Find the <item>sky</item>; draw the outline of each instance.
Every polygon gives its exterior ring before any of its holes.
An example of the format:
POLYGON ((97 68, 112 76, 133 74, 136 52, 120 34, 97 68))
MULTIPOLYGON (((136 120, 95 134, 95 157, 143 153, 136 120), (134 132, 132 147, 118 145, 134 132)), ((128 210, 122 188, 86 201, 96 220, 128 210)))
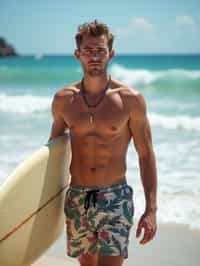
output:
POLYGON ((15 47, 17 52, 22 55, 35 54, 33 55, 54 54, 73 54, 75 47, 76 49, 74 37, 77 31, 77 27, 81 24, 92 21, 95 19, 107 24, 115 37, 114 44, 114 49, 116 54, 152 54, 156 53, 160 54, 183 53, 200 53, 200 1, 198 0, 135 0, 103 0, 99 1, 83 0, 70 1, 66 0, 0 0, 0 37, 4 37, 7 41, 15 47))

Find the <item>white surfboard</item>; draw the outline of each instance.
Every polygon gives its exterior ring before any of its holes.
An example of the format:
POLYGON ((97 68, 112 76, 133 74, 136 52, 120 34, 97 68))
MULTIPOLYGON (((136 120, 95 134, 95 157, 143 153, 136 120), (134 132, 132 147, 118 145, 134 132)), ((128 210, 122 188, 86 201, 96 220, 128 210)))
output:
POLYGON ((71 159, 71 150, 69 134, 68 133, 49 142, 34 153, 17 167, 0 187, 0 266, 30 265, 38 258, 56 241, 63 231, 65 223, 64 210, 64 205, 65 193, 70 180, 70 175, 69 170, 71 159))

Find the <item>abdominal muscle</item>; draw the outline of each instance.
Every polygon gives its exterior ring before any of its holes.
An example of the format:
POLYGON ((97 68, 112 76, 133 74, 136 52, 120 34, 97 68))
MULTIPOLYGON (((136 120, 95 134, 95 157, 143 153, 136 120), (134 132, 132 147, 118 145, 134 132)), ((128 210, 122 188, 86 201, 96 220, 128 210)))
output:
POLYGON ((125 133, 110 137, 110 139, 107 135, 106 139, 98 135, 82 136, 71 133, 72 159, 70 167, 71 177, 71 185, 92 186, 105 186, 110 185, 121 182, 125 180, 126 164, 126 155, 128 144, 130 140, 125 133))

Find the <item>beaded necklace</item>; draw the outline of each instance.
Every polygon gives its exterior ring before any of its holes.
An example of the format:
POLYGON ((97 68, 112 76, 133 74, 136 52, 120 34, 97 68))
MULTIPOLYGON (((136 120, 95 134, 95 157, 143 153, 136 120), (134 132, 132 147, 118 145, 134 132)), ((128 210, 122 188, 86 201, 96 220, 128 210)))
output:
POLYGON ((94 123, 94 115, 90 109, 91 108, 95 108, 103 101, 106 91, 109 87, 111 83, 111 76, 109 76, 109 80, 104 90, 103 89, 103 94, 99 100, 96 104, 89 104, 85 94, 86 92, 84 84, 84 79, 81 80, 81 94, 83 97, 84 101, 87 106, 89 110, 89 120, 90 124, 94 123))

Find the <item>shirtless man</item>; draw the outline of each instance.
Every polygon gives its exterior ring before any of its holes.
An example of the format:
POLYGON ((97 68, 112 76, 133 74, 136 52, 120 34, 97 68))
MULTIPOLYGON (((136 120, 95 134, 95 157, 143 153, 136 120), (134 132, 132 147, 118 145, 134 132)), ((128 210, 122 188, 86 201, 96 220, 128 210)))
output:
POLYGON ((80 61, 83 71, 83 79, 68 86, 56 92, 52 105, 53 122, 50 140, 64 134, 65 130, 69 129, 72 149, 72 159, 70 168, 71 176, 71 184, 66 193, 65 210, 67 229, 67 255, 78 258, 81 266, 121 266, 124 259, 128 257, 127 249, 130 230, 133 224, 134 209, 133 200, 133 190, 126 182, 126 156, 128 146, 132 138, 138 155, 141 176, 146 202, 145 210, 139 221, 136 233, 136 237, 140 236, 143 228, 144 232, 143 238, 139 243, 144 244, 153 239, 157 230, 156 219, 156 205, 157 181, 155 157, 152 145, 151 131, 147 115, 146 104, 144 98, 139 92, 120 82, 110 77, 107 72, 107 65, 114 55, 112 45, 114 37, 106 25, 96 21, 79 26, 76 38, 77 49, 75 51, 76 58, 80 61))

